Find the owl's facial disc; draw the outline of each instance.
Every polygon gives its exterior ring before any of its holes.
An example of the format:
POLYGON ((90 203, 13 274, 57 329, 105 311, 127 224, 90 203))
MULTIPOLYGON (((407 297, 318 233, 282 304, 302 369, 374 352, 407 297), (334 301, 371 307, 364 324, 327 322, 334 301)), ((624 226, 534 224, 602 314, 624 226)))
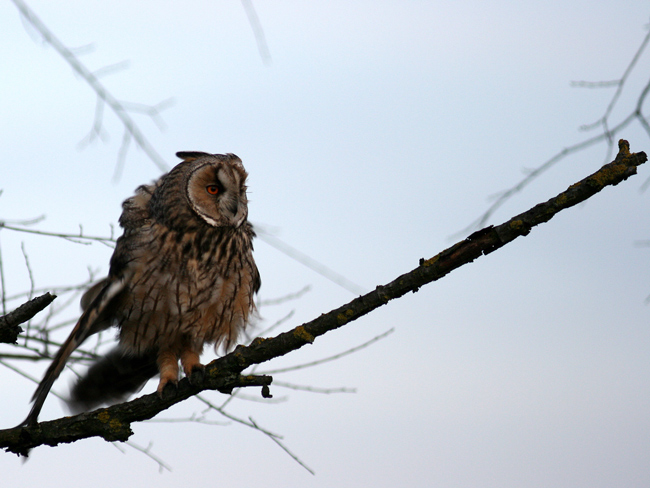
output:
POLYGON ((239 227, 247 217, 247 204, 245 180, 246 174, 241 170, 241 162, 237 168, 226 161, 200 163, 189 175, 187 182, 187 195, 194 212, 208 224, 215 227, 222 227, 226 226, 239 227))

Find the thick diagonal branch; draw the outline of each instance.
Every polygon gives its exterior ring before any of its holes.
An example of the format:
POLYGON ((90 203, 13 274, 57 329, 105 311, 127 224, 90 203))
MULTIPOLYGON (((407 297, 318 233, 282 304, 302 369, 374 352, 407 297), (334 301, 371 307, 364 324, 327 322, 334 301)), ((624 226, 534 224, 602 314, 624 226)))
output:
POLYGON ((316 337, 343 326, 389 302, 440 278, 457 268, 494 251, 521 236, 525 236, 536 226, 549 220, 559 212, 586 200, 607 186, 616 185, 636 173, 636 168, 648 160, 645 152, 630 154, 628 141, 620 140, 619 152, 615 160, 548 201, 537 205, 500 225, 486 227, 429 259, 421 259, 418 267, 400 276, 391 282, 355 299, 348 303, 290 331, 268 339, 257 338, 248 346, 239 346, 231 353, 210 363, 206 368, 204 377, 191 383, 186 380, 181 381, 177 391, 161 399, 155 394, 146 395, 130 402, 92 412, 25 427, 20 427, 0 431, 0 446, 9 451, 21 454, 38 445, 54 445, 64 442, 71 442, 87 437, 100 436, 107 440, 126 440, 131 434, 130 423, 151 418, 161 411, 205 389, 215 389, 228 394, 234 387, 251 386, 263 386, 263 393, 268 394, 269 376, 246 376, 241 374, 246 368, 286 354, 314 341, 316 337))

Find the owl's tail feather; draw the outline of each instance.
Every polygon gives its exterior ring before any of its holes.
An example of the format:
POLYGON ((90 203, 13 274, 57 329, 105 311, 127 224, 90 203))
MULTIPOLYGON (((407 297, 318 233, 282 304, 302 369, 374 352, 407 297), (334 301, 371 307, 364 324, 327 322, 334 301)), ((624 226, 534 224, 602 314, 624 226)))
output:
POLYGON ((87 307, 70 334, 59 350, 33 395, 32 399, 34 403, 27 417, 19 426, 26 426, 36 424, 41 410, 46 398, 54 383, 59 376, 71 354, 91 335, 105 329, 110 325, 110 321, 103 320, 104 312, 110 303, 124 288, 125 279, 102 280, 102 288, 100 292, 96 292, 93 300, 87 307))
POLYGON ((158 374, 157 355, 155 351, 140 356, 136 356, 125 353, 119 346, 109 351, 107 355, 97 360, 79 380, 72 387, 69 400, 67 400, 68 407, 74 414, 95 409, 101 405, 118 403, 124 401, 131 395, 141 390, 149 379, 158 374))

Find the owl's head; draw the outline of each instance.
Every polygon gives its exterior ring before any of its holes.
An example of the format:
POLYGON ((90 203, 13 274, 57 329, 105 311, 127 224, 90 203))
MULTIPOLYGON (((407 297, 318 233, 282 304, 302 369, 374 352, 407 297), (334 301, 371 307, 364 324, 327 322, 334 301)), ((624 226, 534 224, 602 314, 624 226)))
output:
POLYGON ((192 221, 217 228, 228 227, 238 228, 246 221, 248 213, 246 190, 246 182, 247 174, 240 159, 233 154, 211 154, 200 152, 178 152, 177 154, 183 161, 159 179, 154 186, 148 206, 152 218, 164 223, 171 229, 186 230, 192 226, 192 221))
POLYGON ((187 165, 183 170, 184 176, 183 180, 184 192, 191 209, 204 221, 209 225, 215 227, 238 227, 247 219, 248 211, 247 205, 246 184, 247 174, 239 157, 233 154, 211 154, 200 152, 179 152, 175 154, 185 162, 180 165, 187 165))

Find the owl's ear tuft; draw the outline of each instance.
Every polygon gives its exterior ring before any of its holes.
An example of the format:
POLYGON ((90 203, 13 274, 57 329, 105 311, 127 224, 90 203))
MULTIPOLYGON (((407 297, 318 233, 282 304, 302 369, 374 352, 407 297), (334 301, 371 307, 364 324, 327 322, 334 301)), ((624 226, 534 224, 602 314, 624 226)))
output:
POLYGON ((190 162, 195 160, 200 157, 208 156, 212 156, 211 154, 203 152, 193 151, 181 151, 176 153, 176 156, 185 161, 186 162, 190 162))

